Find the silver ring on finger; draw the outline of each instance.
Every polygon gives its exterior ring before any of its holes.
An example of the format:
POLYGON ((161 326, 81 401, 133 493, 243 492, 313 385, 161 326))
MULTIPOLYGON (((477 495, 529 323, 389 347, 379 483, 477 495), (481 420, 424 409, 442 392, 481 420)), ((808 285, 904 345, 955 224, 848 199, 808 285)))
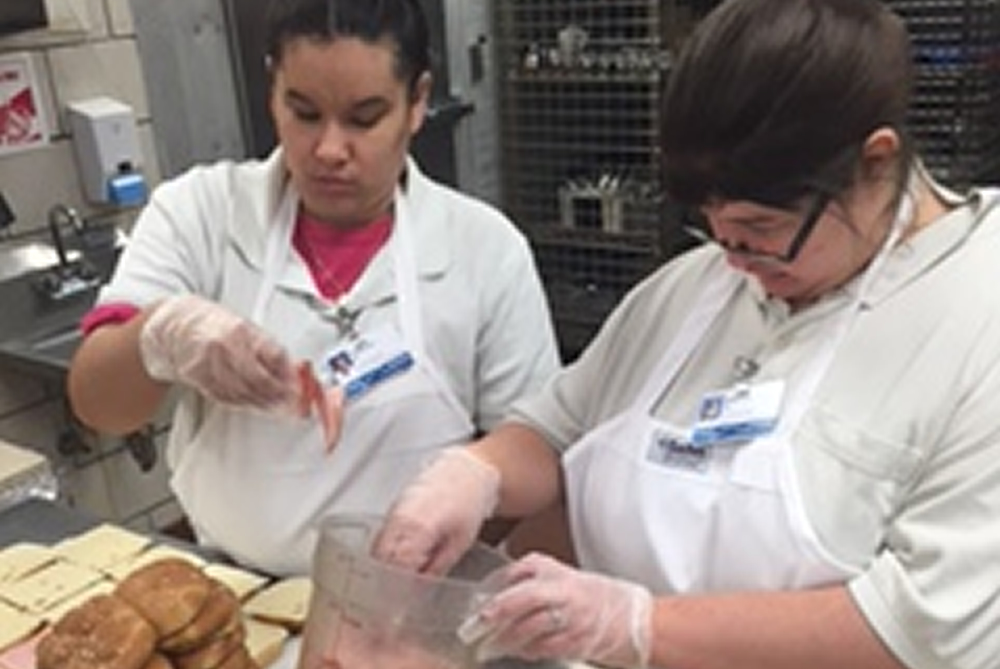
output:
POLYGON ((549 623, 550 631, 555 632, 563 630, 567 625, 566 615, 564 610, 562 608, 554 606, 550 606, 547 610, 549 618, 549 623))

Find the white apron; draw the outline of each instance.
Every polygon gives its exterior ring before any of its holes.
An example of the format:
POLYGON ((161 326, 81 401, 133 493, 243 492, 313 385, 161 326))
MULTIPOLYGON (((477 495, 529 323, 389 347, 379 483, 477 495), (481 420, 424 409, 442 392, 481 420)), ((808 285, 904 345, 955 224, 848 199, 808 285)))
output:
POLYGON ((805 513, 794 466, 792 438, 838 348, 846 336, 881 266, 912 214, 912 203, 905 196, 888 238, 861 279, 853 304, 836 316, 834 327, 812 360, 807 361, 796 385, 785 389, 781 415, 772 434, 735 446, 715 446, 706 471, 697 471, 667 464, 653 456, 655 436, 685 427, 671 426, 651 416, 656 403, 741 285, 736 271, 720 276, 705 288, 698 304, 628 410, 595 427, 568 450, 563 460, 569 517, 577 557, 582 567, 642 583, 657 593, 686 593, 729 590, 802 588, 843 581, 859 572, 855 567, 840 562, 823 548, 805 513))
MULTIPOLYGON (((424 343, 408 195, 397 191, 394 229, 386 248, 392 257, 399 318, 397 331, 415 362, 405 373, 385 381, 347 404, 339 445, 332 454, 325 453, 318 421, 287 420, 214 404, 209 406, 200 429, 175 466, 173 485, 202 542, 222 549, 239 561, 275 574, 308 573, 316 538, 315 521, 331 513, 382 513, 432 453, 447 445, 468 441, 475 431, 469 416, 429 357, 424 343)), ((267 329, 269 306, 275 298, 289 299, 279 287, 283 273, 302 271, 290 245, 299 199, 287 189, 275 219, 267 245, 263 278, 251 318, 267 329)), ((304 321, 291 351, 294 357, 306 356, 319 366, 326 351, 342 337, 333 323, 316 317, 304 321)), ((356 326, 363 336, 366 330, 363 312, 356 326)))

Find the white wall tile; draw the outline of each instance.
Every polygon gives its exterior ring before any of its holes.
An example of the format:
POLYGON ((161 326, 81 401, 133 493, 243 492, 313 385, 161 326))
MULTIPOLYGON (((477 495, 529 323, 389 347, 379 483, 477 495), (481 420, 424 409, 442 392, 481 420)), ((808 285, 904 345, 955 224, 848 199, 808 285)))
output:
POLYGON ((53 49, 49 51, 49 59, 61 127, 67 128, 65 108, 68 103, 98 96, 109 96, 131 106, 138 120, 148 119, 149 108, 137 50, 133 39, 117 39, 112 41, 88 43, 53 49))
POLYGON ((111 29, 111 33, 116 36, 130 35, 134 35, 135 31, 133 16, 129 0, 106 0, 107 13, 109 18, 111 29))
POLYGON ((87 212, 75 165, 72 146, 69 140, 63 139, 41 148, 21 153, 0 157, 0 181, 4 194, 17 217, 14 230, 22 231, 44 227, 47 210, 55 203, 62 202, 87 212))
POLYGON ((76 32, 89 33, 96 30, 100 35, 101 23, 101 15, 93 15, 94 0, 46 0, 46 6, 50 29, 57 32, 66 33, 76 32))

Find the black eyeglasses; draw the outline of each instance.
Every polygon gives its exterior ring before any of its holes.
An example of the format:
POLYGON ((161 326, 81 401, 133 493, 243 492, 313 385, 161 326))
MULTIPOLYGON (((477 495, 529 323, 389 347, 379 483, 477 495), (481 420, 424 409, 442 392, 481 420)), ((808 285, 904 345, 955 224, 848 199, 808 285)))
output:
POLYGON ((817 224, 830 201, 830 196, 825 193, 817 193, 805 215, 802 222, 784 253, 774 253, 752 249, 743 244, 733 244, 724 240, 716 238, 712 233, 707 221, 702 217, 698 225, 686 225, 683 230, 699 241, 715 243, 723 248, 726 252, 749 260, 790 264, 796 259, 817 224))

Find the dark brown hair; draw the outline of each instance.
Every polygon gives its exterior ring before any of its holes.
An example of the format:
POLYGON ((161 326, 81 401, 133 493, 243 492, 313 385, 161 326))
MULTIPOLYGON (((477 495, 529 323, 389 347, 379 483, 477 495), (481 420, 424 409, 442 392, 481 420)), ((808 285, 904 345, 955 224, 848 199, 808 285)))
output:
POLYGON ((407 85, 412 94, 421 75, 430 70, 429 27, 418 0, 272 0, 268 15, 265 52, 272 65, 280 64, 284 46, 291 40, 304 37, 324 42, 341 37, 353 37, 372 44, 388 38, 395 47, 396 76, 407 85))
POLYGON ((892 127, 903 140, 898 173, 900 191, 913 158, 912 144, 905 127, 913 76, 909 39, 902 21, 876 0, 726 0, 698 26, 683 47, 671 77, 663 108, 662 146, 666 187, 673 200, 686 205, 700 205, 711 199, 755 201, 785 208, 813 192, 836 197, 854 183, 865 139, 878 127, 892 127))

